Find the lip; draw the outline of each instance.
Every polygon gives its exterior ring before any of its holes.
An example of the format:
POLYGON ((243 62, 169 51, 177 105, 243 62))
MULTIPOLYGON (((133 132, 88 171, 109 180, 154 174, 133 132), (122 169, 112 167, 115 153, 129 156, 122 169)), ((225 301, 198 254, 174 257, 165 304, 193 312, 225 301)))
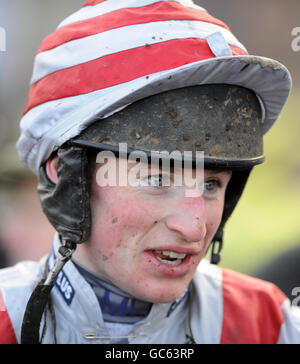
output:
POLYGON ((195 250, 190 250, 183 247, 172 247, 160 247, 153 249, 144 251, 143 256, 145 258, 146 262, 150 266, 152 270, 160 275, 175 278, 182 277, 186 275, 190 272, 195 269, 195 264, 197 263, 194 258, 194 256, 200 254, 200 252, 195 250), (154 250, 165 251, 172 251, 176 253, 183 254, 187 255, 180 265, 175 266, 164 263, 159 260, 153 253, 154 250))

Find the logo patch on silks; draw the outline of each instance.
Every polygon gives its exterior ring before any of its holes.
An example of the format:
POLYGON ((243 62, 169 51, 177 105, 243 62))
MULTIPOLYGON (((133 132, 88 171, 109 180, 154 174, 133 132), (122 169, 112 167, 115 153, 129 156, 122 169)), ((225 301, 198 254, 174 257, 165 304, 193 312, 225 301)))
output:
MULTIPOLYGON (((57 288, 67 305, 70 306, 74 297, 75 293, 75 291, 73 287, 70 282, 69 278, 67 276, 64 272, 65 271, 61 271, 58 275, 58 276, 55 282, 55 287, 57 288)), ((56 257, 54 251, 52 251, 49 260, 48 264, 48 268, 50 271, 54 264, 56 257)))

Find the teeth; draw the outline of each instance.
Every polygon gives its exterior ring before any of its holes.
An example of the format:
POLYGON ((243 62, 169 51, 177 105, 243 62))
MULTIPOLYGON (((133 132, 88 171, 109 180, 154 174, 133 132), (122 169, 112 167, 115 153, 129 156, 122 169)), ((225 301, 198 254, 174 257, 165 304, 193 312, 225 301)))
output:
POLYGON ((158 259, 163 263, 168 264, 174 266, 180 265, 185 257, 188 255, 186 254, 181 254, 170 251, 161 251, 155 250, 157 251, 154 251, 157 258, 158 259), (174 260, 163 259, 167 257, 174 260))
POLYGON ((178 259, 174 261, 165 260, 159 257, 157 257, 157 259, 166 264, 168 264, 174 266, 180 265, 182 262, 182 260, 180 259, 178 259))

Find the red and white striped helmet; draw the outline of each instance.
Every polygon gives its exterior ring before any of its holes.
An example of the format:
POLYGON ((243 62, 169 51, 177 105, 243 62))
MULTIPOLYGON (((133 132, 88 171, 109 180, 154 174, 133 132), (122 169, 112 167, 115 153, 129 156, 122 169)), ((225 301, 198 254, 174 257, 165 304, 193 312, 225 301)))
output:
POLYGON ((68 140, 76 136, 97 119, 103 119, 117 112, 134 102, 145 97, 176 88, 205 84, 229 84, 243 86, 254 91, 260 100, 263 112, 264 133, 268 131, 279 115, 291 90, 291 79, 288 70, 276 61, 266 58, 248 55, 247 51, 223 22, 213 17, 190 0, 88 0, 80 10, 69 17, 60 24, 56 31, 44 40, 36 57, 27 106, 21 121, 21 135, 17 145, 20 158, 29 168, 37 174, 40 166, 52 153, 68 140))

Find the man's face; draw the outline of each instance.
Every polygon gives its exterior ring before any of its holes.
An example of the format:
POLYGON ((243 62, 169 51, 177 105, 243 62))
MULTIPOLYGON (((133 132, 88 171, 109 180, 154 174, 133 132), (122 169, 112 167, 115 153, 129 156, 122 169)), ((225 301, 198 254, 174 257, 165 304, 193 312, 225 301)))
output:
MULTIPOLYGON (((142 183, 136 187, 129 185, 125 187, 115 186, 100 187, 95 178, 93 178, 91 203, 92 211, 92 227, 91 236, 88 242, 79 246, 74 258, 105 279, 141 300, 164 303, 173 301, 182 295, 192 278, 198 265, 203 258, 216 232, 221 221, 223 211, 225 191, 231 176, 231 172, 221 171, 217 172, 204 170, 204 193, 195 197, 186 197, 187 186, 177 187, 171 184, 175 175, 170 172, 171 185, 165 187, 162 182, 165 176, 160 173, 153 174, 149 173, 147 180, 148 184, 142 183)), ((102 165, 97 165, 95 175, 96 177, 102 165)), ((134 166, 129 165, 128 172, 134 166)))

